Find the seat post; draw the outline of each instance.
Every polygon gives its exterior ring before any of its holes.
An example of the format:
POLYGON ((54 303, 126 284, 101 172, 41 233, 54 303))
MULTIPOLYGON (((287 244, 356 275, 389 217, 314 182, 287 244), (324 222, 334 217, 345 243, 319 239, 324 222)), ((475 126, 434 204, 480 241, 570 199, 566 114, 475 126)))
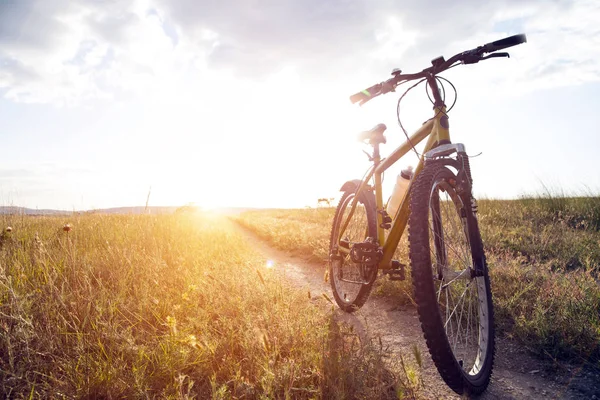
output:
POLYGON ((380 162, 381 160, 380 153, 380 147, 379 149, 380 143, 378 142, 376 142, 372 144, 373 146, 373 160, 376 167, 380 162))

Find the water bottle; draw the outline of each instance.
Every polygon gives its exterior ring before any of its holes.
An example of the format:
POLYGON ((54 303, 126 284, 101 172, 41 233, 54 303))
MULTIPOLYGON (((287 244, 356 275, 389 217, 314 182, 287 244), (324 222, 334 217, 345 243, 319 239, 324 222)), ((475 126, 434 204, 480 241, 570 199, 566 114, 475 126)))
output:
POLYGON ((403 169, 399 175, 397 176, 397 180, 390 198, 387 205, 386 210, 389 216, 393 219, 407 190, 411 180, 413 176, 413 166, 408 166, 407 168, 403 169))

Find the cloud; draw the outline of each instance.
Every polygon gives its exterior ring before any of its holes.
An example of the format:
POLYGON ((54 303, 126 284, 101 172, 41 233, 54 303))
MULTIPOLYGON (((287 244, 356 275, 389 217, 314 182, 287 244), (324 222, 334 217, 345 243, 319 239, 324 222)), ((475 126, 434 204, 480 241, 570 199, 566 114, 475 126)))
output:
POLYGON ((543 2, 509 0, 490 2, 471 0, 458 2, 426 1, 311 0, 199 1, 136 0, 113 2, 50 0, 12 1, 0 3, 0 86, 6 97, 15 101, 61 104, 70 104, 93 99, 117 100, 129 96, 144 96, 173 88, 181 79, 194 80, 188 86, 201 86, 211 71, 228 71, 235 77, 259 80, 292 66, 303 79, 317 82, 356 81, 360 77, 386 77, 382 74, 397 66, 408 72, 425 67, 430 60, 440 54, 448 55, 507 35, 526 31, 531 39, 526 48, 518 50, 519 63, 498 63, 490 68, 499 87, 508 83, 526 90, 598 80, 600 31, 596 23, 600 15, 600 4, 592 0, 543 2))
POLYGON ((25 179, 38 178, 42 179, 54 176, 86 176, 93 172, 93 171, 88 168, 80 166, 63 166, 52 163, 44 163, 40 164, 32 164, 10 168, 4 168, 0 169, 0 180, 21 180, 25 179))
POLYGON ((16 59, 6 57, 4 58, 0 58, 0 87, 9 85, 14 82, 36 81, 39 77, 33 68, 27 67, 23 63, 16 59))
MULTIPOLYGON (((189 0, 174 1, 158 0, 168 16, 190 37, 198 36, 204 29, 214 32, 214 47, 208 58, 214 66, 234 68, 242 74, 248 70, 269 73, 291 64, 311 74, 323 74, 328 77, 360 71, 364 68, 375 69, 385 59, 384 69, 398 65, 408 68, 424 68, 424 64, 443 51, 462 49, 452 45, 468 38, 480 39, 498 26, 509 26, 503 22, 523 18, 530 19, 544 13, 544 3, 533 1, 510 0, 487 2, 472 0, 457 2, 446 2, 438 0, 379 1, 357 0, 334 0, 326 1, 312 0, 300 2, 291 0, 239 2, 232 0, 216 2, 189 0)), ((569 8, 567 2, 556 2, 558 8, 569 8)), ((504 32, 496 33, 490 40, 498 39, 504 32)), ((522 23, 512 27, 517 29, 522 27, 522 23)), ((473 46, 482 43, 474 41, 473 46)))
POLYGON ((254 2, 221 1, 217 2, 184 0, 176 2, 162 1, 158 4, 188 36, 199 38, 207 30, 214 33, 213 50, 208 57, 209 64, 215 67, 233 67, 241 73, 249 71, 259 74, 266 74, 290 64, 303 67, 310 67, 314 70, 324 69, 328 63, 322 60, 332 61, 335 66, 349 59, 349 55, 359 52, 376 44, 374 29, 381 20, 380 11, 363 0, 341 0, 323 1, 313 0, 301 2, 286 0, 280 1, 270 0, 254 2))
POLYGON ((34 170, 20 168, 18 169, 0 169, 0 180, 9 179, 20 179, 33 177, 37 175, 34 170))
POLYGON ((0 3, 0 45, 3 49, 14 52, 40 49, 45 50, 55 48, 61 35, 68 30, 61 21, 56 18, 60 15, 59 11, 66 3, 61 1, 20 1, 11 0, 0 3))
POLYGON ((38 103, 51 103, 64 105, 97 98, 112 99, 130 94, 141 95, 146 91, 165 83, 164 78, 175 71, 177 61, 171 39, 165 35, 160 18, 155 14, 148 14, 148 9, 141 1, 99 2, 85 1, 76 3, 58 0, 23 1, 0 4, 0 66, 0 88, 4 88, 4 96, 15 101, 38 103))

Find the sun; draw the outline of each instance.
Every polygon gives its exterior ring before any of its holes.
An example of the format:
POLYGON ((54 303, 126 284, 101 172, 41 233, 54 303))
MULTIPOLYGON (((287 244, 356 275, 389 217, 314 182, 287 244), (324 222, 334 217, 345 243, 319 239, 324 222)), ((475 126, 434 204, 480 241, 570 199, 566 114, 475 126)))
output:
POLYGON ((365 158, 357 147, 356 132, 369 128, 368 124, 356 123, 362 110, 350 104, 347 95, 350 89, 301 80, 295 70, 290 67, 264 79, 248 80, 220 79, 220 83, 231 86, 211 88, 211 98, 220 105, 231 103, 231 107, 210 108, 203 97, 203 92, 193 85, 180 91, 168 91, 161 100, 157 112, 145 126, 149 140, 155 142, 157 155, 161 151, 169 154, 153 170, 149 177, 154 188, 163 187, 164 201, 173 204, 186 204, 191 202, 208 209, 232 207, 284 207, 295 208, 315 204, 318 198, 333 197, 344 180, 360 177, 364 171, 361 163, 365 158))

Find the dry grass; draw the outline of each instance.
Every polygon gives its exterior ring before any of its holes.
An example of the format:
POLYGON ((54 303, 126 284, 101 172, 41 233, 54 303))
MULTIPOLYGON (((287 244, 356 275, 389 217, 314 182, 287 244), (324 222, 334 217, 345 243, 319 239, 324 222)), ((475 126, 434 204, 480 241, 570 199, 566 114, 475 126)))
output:
POLYGON ((600 287, 599 283, 600 263, 600 234, 598 220, 600 213, 600 201, 598 197, 572 198, 544 196, 513 201, 480 201, 479 205, 482 234, 489 255, 499 326, 509 335, 516 336, 532 350, 540 354, 563 359, 590 360, 600 366, 600 287))
MULTIPOLYGON (((600 271, 600 202, 599 197, 571 198, 546 196, 510 201, 483 200, 479 202, 479 216, 482 235, 490 267, 498 326, 501 332, 519 339, 533 351, 546 356, 580 361, 585 360, 598 364, 600 359, 600 288, 598 279, 600 271)), ((253 230, 279 248, 319 260, 326 264, 329 235, 334 209, 255 211, 237 217, 238 222, 253 230)), ((412 303, 412 291, 408 277, 407 281, 398 283, 379 279, 374 294, 394 296, 398 302, 412 303)), ((402 239, 395 257, 404 262, 408 260, 406 238, 402 239)))
MULTIPOLYGON (((249 229, 278 249, 283 250, 295 255, 326 266, 328 259, 331 224, 335 213, 335 208, 325 208, 282 210, 283 209, 249 211, 233 217, 236 222, 249 229)), ((383 296, 393 296, 402 304, 413 304, 410 278, 410 271, 407 267, 407 280, 402 282, 390 281, 386 278, 379 279, 373 292, 383 296)), ((403 237, 395 254, 395 258, 401 260, 404 264, 408 265, 408 241, 403 237)))
POLYGON ((313 209, 303 209, 285 210, 281 209, 249 211, 236 216, 235 220, 244 226, 251 229, 260 237, 267 241, 272 245, 280 249, 316 262, 326 262, 328 258, 329 239, 331 224, 335 210, 331 208, 317 208, 313 209))
POLYGON ((317 307, 306 295, 284 284, 273 271, 264 268, 265 260, 249 247, 226 220, 205 215, 143 216, 107 216, 90 215, 69 218, 2 216, 0 222, 12 231, 3 230, 0 241, 0 395, 5 398, 47 398, 51 397, 86 398, 395 398, 394 389, 403 383, 383 368, 380 351, 367 344, 361 344, 335 322, 329 307, 317 307), (71 224, 71 231, 62 230, 66 222, 71 224))

